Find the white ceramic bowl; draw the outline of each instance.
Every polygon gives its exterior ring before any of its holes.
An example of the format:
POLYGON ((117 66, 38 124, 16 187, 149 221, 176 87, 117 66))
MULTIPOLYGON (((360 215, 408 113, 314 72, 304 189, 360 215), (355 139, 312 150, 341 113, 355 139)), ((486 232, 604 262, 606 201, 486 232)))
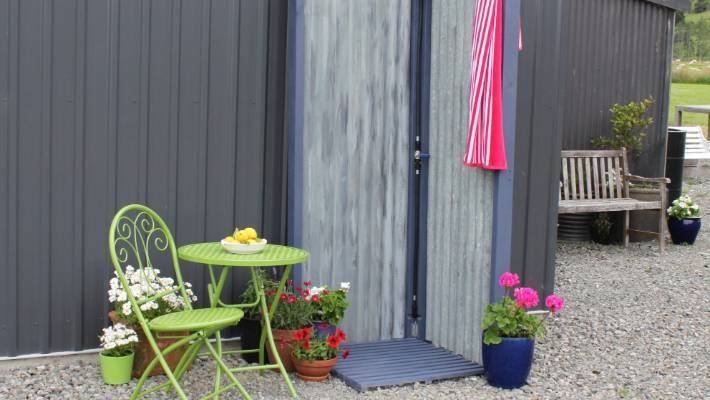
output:
POLYGON ((228 252, 235 254, 253 254, 261 252, 265 247, 267 243, 267 240, 262 238, 261 241, 254 244, 244 244, 231 242, 227 242, 223 239, 221 242, 222 247, 228 252))

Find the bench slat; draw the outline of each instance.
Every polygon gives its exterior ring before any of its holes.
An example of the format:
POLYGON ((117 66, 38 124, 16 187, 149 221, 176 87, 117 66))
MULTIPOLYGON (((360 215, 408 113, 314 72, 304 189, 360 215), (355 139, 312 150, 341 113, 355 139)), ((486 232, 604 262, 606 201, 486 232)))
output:
POLYGON ((561 153, 561 157, 569 158, 584 157, 619 157, 623 156, 623 150, 562 150, 561 153))
POLYGON ((600 186, 599 182, 599 178, 598 163, 599 159, 598 157, 594 157, 593 159, 592 157, 593 173, 594 195, 594 199, 600 199, 601 197, 599 190, 600 186))
POLYGON ((581 158, 577 158, 577 167, 579 180, 578 185, 579 183, 579 199, 586 199, 585 186, 584 182, 586 177, 584 172, 583 163, 583 159, 581 158))
POLYGON ((642 201, 631 199, 608 199, 595 201, 585 200, 564 200, 559 203, 559 208, 558 213, 562 214, 591 212, 624 211, 661 209, 661 201, 642 201))
POLYGON ((570 200, 569 195, 569 181, 567 165, 568 163, 568 159, 564 157, 562 159, 562 167, 563 183, 564 199, 566 200, 570 200))
POLYGON ((574 200, 578 199, 577 194, 576 172, 576 164, 574 159, 570 159, 570 175, 571 185, 572 199, 574 200))
POLYGON ((599 165, 601 170, 601 174, 602 182, 601 180, 602 195, 602 199, 606 199, 607 197, 606 193, 608 185, 607 184, 607 179, 608 177, 606 173, 606 158, 599 158, 599 165))
POLYGON ((615 171, 614 178, 616 185, 616 190, 617 198, 624 198, 624 193, 623 195, 622 190, 621 183, 623 178, 622 177, 621 158, 617 157, 613 158, 615 165, 615 171))
POLYGON ((593 199, 592 184, 592 172, 590 168, 590 159, 589 157, 585 157, 584 162, 585 160, 585 178, 587 189, 587 199, 593 199))

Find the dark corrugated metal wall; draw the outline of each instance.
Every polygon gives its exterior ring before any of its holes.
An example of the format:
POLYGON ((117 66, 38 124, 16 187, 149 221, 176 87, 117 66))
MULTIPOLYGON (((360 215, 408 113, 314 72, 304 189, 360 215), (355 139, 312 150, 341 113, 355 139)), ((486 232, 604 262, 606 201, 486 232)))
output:
MULTIPOLYGON (((106 286, 112 270, 107 251, 108 226, 116 209, 129 202, 145 202, 164 216, 179 244, 220 238, 236 224, 257 226, 273 243, 284 240, 285 174, 283 108, 286 22, 286 2, 242 2, 235 0, 190 1, 0 0, 0 277, 0 356, 94 348, 107 311, 106 286)), ((197 285, 202 304, 206 297, 204 269, 183 264, 187 279, 197 285)), ((225 295, 236 297, 243 287, 246 275, 241 274, 229 284, 225 295)))
POLYGON ((563 2, 563 15, 567 21, 562 44, 565 55, 562 59, 562 77, 566 83, 563 106, 558 114, 563 117, 563 149, 585 149, 592 148, 590 141, 594 137, 611 134, 609 107, 614 103, 626 103, 640 100, 651 95, 657 100, 649 113, 656 121, 649 129, 644 151, 637 161, 632 160, 632 172, 648 176, 661 176, 664 168, 663 158, 665 146, 670 77, 670 69, 674 13, 672 9, 641 0, 569 0, 563 2))
POLYGON ((636 163, 634 173, 658 176, 662 173, 668 103, 673 21, 672 10, 647 1, 637 0, 527 0, 522 2, 521 15, 523 48, 519 61, 515 174, 514 219, 521 227, 513 232, 514 250, 510 269, 523 274, 526 284, 548 293, 553 290, 554 279, 560 143, 563 149, 584 149, 592 147, 590 142, 593 137, 610 133, 609 108, 615 102, 623 103, 653 95, 657 101, 651 113, 657 122, 649 129, 645 152, 636 163))
POLYGON ((533 287, 547 294, 554 289, 555 232, 557 211, 557 177, 559 173, 559 152, 562 133, 562 119, 558 117, 564 81, 559 77, 564 73, 560 68, 560 44, 563 21, 562 16, 562 0, 526 0, 521 2, 523 49, 519 55, 515 162, 513 208, 513 219, 519 228, 512 231, 513 253, 511 257, 511 270, 521 275, 526 285, 533 287))

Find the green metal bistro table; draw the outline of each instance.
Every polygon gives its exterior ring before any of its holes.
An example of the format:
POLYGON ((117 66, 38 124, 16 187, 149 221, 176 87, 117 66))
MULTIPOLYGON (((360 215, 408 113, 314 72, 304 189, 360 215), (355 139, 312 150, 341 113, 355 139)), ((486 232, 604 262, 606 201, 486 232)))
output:
MULTIPOLYGON (((267 244, 263 251, 255 254, 245 255, 232 254, 224 250, 218 242, 185 245, 178 248, 178 257, 182 260, 207 265, 209 269, 210 282, 208 286, 209 303, 212 308, 223 307, 246 308, 260 306, 263 317, 263 327, 258 349, 246 349, 222 352, 220 332, 216 332, 216 349, 219 355, 231 353, 259 353, 259 365, 229 369, 233 372, 239 372, 269 369, 279 369, 292 397, 297 398, 297 393, 280 359, 272 333, 270 320, 273 316, 293 265, 305 262, 308 258, 308 251, 292 247, 267 244), (232 267, 250 268, 252 280, 259 283, 256 287, 256 299, 253 303, 243 304, 227 304, 221 301, 220 295, 229 272, 232 267), (263 282, 259 282, 259 276, 256 272, 257 267, 280 267, 284 268, 273 303, 268 309, 264 291, 263 282), (268 342, 276 364, 264 364, 264 346, 268 342), (217 278, 214 268, 222 268, 217 278)), ((218 368, 214 383, 219 388, 220 380, 220 372, 218 368)))

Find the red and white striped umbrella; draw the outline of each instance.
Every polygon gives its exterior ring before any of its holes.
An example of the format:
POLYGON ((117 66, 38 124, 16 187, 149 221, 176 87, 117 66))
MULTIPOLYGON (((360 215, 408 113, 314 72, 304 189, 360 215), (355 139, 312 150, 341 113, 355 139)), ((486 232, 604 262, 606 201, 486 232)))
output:
POLYGON ((478 167, 491 170, 503 170, 507 169, 503 128, 502 103, 503 0, 478 0, 476 8, 473 27, 470 82, 468 138, 464 160, 464 165, 471 167, 478 167))

